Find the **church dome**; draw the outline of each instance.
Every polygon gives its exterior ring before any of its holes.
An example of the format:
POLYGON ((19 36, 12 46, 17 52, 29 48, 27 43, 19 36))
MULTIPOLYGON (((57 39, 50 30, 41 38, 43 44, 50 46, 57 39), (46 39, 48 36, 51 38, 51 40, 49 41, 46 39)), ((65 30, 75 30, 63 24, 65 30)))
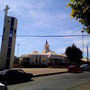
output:
POLYGON ((45 54, 49 55, 55 55, 57 54, 53 51, 51 51, 45 54))
POLYGON ((37 51, 34 51, 30 54, 34 54, 35 55, 36 54, 37 55, 41 54, 37 51))

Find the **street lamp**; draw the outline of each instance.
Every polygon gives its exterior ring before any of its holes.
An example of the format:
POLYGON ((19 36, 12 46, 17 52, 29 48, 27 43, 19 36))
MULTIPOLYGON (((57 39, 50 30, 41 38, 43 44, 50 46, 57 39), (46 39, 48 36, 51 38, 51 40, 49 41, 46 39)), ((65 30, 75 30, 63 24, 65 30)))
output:
POLYGON ((84 58, 84 37, 83 32, 84 34, 84 27, 81 32, 82 32, 82 44, 83 56, 84 58))

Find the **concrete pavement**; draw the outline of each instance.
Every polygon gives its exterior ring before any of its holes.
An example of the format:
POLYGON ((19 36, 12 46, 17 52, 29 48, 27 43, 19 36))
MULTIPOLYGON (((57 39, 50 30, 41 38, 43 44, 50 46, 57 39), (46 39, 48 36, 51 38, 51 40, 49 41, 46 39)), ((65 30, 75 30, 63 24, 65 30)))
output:
POLYGON ((90 82, 88 82, 78 85, 75 86, 68 89, 69 90, 90 90, 90 82))
POLYGON ((67 68, 19 68, 17 69, 22 69, 23 70, 27 73, 33 73, 34 77, 38 77, 43 76, 52 75, 64 73, 67 73, 67 68))
POLYGON ((90 90, 90 86, 89 88, 90 84, 90 72, 86 72, 82 73, 74 74, 69 73, 54 75, 48 76, 36 78, 32 79, 34 80, 26 83, 25 83, 14 85, 8 86, 8 90, 90 90))

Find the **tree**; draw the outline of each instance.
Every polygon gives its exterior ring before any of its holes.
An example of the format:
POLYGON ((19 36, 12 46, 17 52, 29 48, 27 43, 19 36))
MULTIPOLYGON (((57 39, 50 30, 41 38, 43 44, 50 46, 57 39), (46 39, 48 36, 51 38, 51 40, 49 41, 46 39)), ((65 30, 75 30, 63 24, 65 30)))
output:
POLYGON ((90 0, 70 0, 70 2, 68 4, 69 8, 70 6, 72 10, 71 15, 73 17, 77 20, 80 20, 78 21, 84 25, 84 28, 83 28, 86 32, 90 34, 90 17, 89 19, 90 15, 90 0))
POLYGON ((82 51, 73 44, 73 45, 66 48, 65 54, 67 55, 68 59, 70 62, 70 64, 74 64, 72 63, 80 65, 81 64, 82 52, 82 51))

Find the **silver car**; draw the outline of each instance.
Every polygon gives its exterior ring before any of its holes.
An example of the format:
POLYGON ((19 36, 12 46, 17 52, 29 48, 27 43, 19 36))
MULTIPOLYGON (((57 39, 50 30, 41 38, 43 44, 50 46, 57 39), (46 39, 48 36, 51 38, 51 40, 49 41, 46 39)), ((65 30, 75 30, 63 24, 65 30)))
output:
POLYGON ((86 70, 84 71, 90 70, 90 64, 82 64, 80 67, 84 70, 86 70))
POLYGON ((0 84, 0 90, 7 90, 7 86, 1 83, 0 84))

